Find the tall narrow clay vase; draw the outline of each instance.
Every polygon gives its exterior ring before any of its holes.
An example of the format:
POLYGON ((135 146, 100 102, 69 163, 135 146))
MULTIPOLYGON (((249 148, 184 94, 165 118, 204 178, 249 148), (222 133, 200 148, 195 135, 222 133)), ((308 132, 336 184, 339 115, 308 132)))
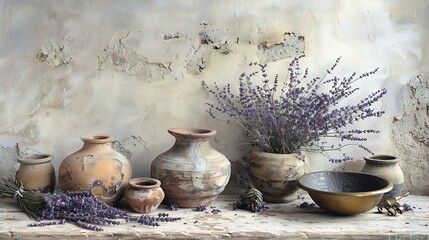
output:
POLYGON ((18 156, 17 160, 20 164, 19 168, 16 174, 16 178, 21 182, 25 190, 32 191, 40 191, 45 193, 49 192, 53 192, 55 187, 55 171, 52 162, 53 156, 49 154, 33 154, 29 155, 22 155, 18 156))
POLYGON ((402 170, 399 165, 399 161, 400 159, 395 156, 391 155, 370 155, 364 157, 365 163, 361 171, 367 173, 379 176, 387 179, 391 181, 393 185, 393 189, 389 192, 384 194, 382 201, 390 197, 395 196, 399 196, 403 190, 404 180, 404 175, 402 170))
POLYGON ((59 180, 60 186, 63 191, 90 191, 99 199, 110 205, 117 203, 122 197, 131 177, 132 173, 131 165, 125 156, 111 148, 110 144, 112 140, 111 136, 97 135, 95 136, 85 136, 80 138, 84 143, 82 148, 64 159, 59 168, 59 180))
POLYGON ((166 195, 164 201, 167 204, 175 204, 181 207, 196 207, 201 204, 207 206, 211 204, 224 189, 229 180, 231 172, 231 166, 229 161, 224 155, 213 149, 209 143, 209 139, 216 134, 216 130, 186 128, 174 128, 167 131, 176 138, 175 144, 167 151, 159 155, 151 164, 151 176, 161 181, 163 189, 166 195))
POLYGON ((253 151, 249 162, 248 171, 251 180, 255 188, 256 188, 263 193, 263 197, 265 201, 273 203, 282 203, 291 202, 297 199, 296 193, 298 189, 297 183, 297 179, 308 171, 305 162, 296 154, 277 154, 258 151, 253 151))

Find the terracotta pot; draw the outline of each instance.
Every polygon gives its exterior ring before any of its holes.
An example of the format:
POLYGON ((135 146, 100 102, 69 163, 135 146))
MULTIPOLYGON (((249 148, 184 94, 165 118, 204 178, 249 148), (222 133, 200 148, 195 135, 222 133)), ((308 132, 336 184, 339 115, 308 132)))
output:
POLYGON ((55 171, 53 166, 51 162, 53 158, 53 156, 49 154, 33 154, 29 155, 24 155, 18 156, 17 161, 21 164, 16 174, 16 178, 22 183, 25 190, 34 191, 40 191, 45 193, 49 192, 53 192, 55 188, 55 171))
POLYGON ((254 151, 251 155, 248 168, 248 172, 251 180, 254 186, 263 193, 263 197, 265 201, 273 203, 280 203, 291 202, 297 199, 296 193, 298 189, 297 183, 297 179, 308 171, 304 160, 300 159, 297 154, 277 154, 258 151, 254 151))
POLYGON ((59 180, 60 186, 63 191, 90 191, 99 199, 108 204, 112 205, 116 203, 121 199, 131 177, 132 173, 131 165, 127 159, 123 155, 111 148, 110 144, 112 140, 111 136, 98 135, 96 136, 85 136, 80 138, 84 143, 83 147, 66 158, 62 162, 59 169, 59 180))
POLYGON ((127 202, 134 211, 141 213, 148 213, 156 210, 164 198, 165 196, 164 192, 161 187, 161 183, 159 180, 151 178, 134 178, 130 180, 129 185, 126 189, 124 197, 127 202))
POLYGON ((166 196, 164 200, 166 204, 176 204, 180 207, 196 207, 201 204, 207 206, 211 204, 224 189, 230 178, 231 170, 231 165, 228 159, 222 154, 212 148, 209 143, 209 139, 216 134, 216 130, 186 128, 174 128, 167 131, 176 138, 175 144, 167 151, 159 155, 151 164, 151 173, 152 177, 160 180, 162 184, 166 196))
POLYGON ((400 159, 395 156, 389 155, 370 155, 364 157, 365 163, 361 171, 367 173, 379 176, 387 179, 393 183, 393 189, 389 192, 385 193, 382 200, 383 201, 388 198, 394 196, 400 196, 403 189, 404 181, 404 176, 403 172, 398 163, 400 159))

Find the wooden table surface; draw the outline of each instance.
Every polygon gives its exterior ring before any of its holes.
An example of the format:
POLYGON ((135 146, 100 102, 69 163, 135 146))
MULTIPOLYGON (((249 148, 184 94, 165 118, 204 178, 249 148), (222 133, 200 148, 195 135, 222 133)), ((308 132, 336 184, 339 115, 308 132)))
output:
POLYGON ((308 196, 304 195, 305 199, 286 204, 269 204, 270 209, 263 213, 253 213, 243 210, 232 210, 231 203, 238 200, 238 195, 230 194, 222 194, 214 204, 222 212, 213 215, 208 207, 208 212, 200 212, 189 209, 181 209, 173 211, 164 206, 160 206, 151 216, 163 212, 167 213, 172 217, 181 217, 181 221, 163 223, 158 227, 152 227, 141 225, 137 223, 128 223, 124 222, 117 226, 102 226, 105 231, 99 232, 82 229, 72 224, 68 223, 61 225, 42 227, 27 227, 27 224, 36 222, 27 217, 17 206, 12 199, 0 200, 0 239, 32 239, 36 238, 45 239, 89 238, 94 239, 136 239, 140 238, 151 239, 163 238, 178 239, 211 239, 216 238, 253 239, 306 239, 310 238, 325 239, 429 239, 429 196, 408 196, 401 201, 415 207, 414 210, 392 217, 385 213, 381 214, 375 209, 367 213, 354 216, 340 216, 331 214, 317 207, 309 208, 297 208, 304 201, 313 202, 308 196))

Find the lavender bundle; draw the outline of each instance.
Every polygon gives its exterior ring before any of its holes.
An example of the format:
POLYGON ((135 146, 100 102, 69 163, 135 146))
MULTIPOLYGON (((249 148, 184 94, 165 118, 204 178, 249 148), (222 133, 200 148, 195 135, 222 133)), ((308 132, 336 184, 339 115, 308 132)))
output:
POLYGON ((61 220, 59 221, 53 221, 36 223, 27 225, 30 227, 40 227, 44 226, 65 224, 67 221, 86 229, 98 231, 103 231, 103 228, 96 226, 105 224, 116 225, 120 224, 119 219, 124 219, 128 222, 135 222, 150 226, 159 226, 161 222, 171 222, 179 220, 181 218, 173 218, 165 213, 159 213, 157 217, 143 215, 139 217, 131 216, 126 212, 117 208, 110 206, 105 203, 100 201, 94 196, 88 192, 73 192, 48 194, 35 191, 25 191, 20 183, 16 180, 9 179, 0 184, 0 198, 15 198, 23 210, 31 217, 39 221, 44 220, 61 220))
POLYGON ((370 94, 353 105, 341 106, 341 102, 350 97, 360 89, 353 84, 376 73, 378 68, 360 75, 353 73, 347 77, 337 77, 333 73, 339 62, 340 58, 328 69, 322 77, 309 78, 307 69, 302 71, 299 64, 299 58, 295 58, 289 65, 287 78, 282 82, 277 74, 272 81, 268 77, 266 64, 250 63, 250 66, 259 67, 258 71, 249 74, 243 73, 239 79, 240 90, 236 93, 231 90, 230 84, 220 87, 214 82, 214 88, 210 88, 204 81, 203 85, 215 98, 215 103, 207 103, 209 114, 216 119, 215 112, 226 114, 229 118, 228 122, 232 121, 240 125, 251 138, 251 143, 256 146, 262 151, 273 153, 301 153, 301 151, 318 152, 324 153, 332 162, 339 162, 352 159, 344 154, 344 159, 332 159, 326 151, 339 150, 348 145, 357 145, 366 151, 372 153, 368 148, 359 143, 368 140, 361 135, 380 132, 374 129, 365 129, 343 130, 347 126, 364 119, 371 117, 381 117, 385 111, 376 111, 370 107, 386 94, 386 89, 381 89, 370 94), (327 140, 331 138, 338 138, 341 144, 332 144, 327 140), (262 85, 254 84, 254 77, 261 76, 262 85), (347 141, 344 145, 340 141, 347 141))

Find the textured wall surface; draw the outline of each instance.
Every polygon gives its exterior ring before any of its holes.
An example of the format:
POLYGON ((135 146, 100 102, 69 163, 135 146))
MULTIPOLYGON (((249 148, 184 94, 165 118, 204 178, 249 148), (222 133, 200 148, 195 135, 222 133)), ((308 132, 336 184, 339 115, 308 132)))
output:
MULTIPOLYGON (((103 133, 114 136, 114 146, 131 160, 135 176, 148 176, 150 163, 156 156, 169 148, 175 139, 166 132, 168 128, 183 126, 213 128, 218 130, 217 140, 212 145, 232 160, 237 160, 246 155, 245 147, 246 139, 239 128, 211 118, 205 111, 209 95, 201 86, 201 82, 237 85, 237 79, 251 61, 267 62, 272 73, 284 73, 292 57, 306 53, 302 65, 309 67, 312 76, 319 75, 339 56, 343 57, 338 72, 343 75, 381 67, 376 76, 366 79, 356 97, 361 97, 382 87, 388 88, 388 94, 377 107, 387 111, 384 117, 359 123, 359 127, 369 126, 382 130, 381 134, 371 138, 366 145, 379 153, 392 153, 401 156, 409 187, 415 193, 429 194, 428 151, 428 104, 429 2, 418 0, 410 4, 407 0, 389 1, 255 1, 184 1, 131 0, 123 1, 21 1, 5 0, 0 2, 0 177, 13 175, 17 166, 15 143, 25 152, 49 152, 55 155, 54 164, 56 168, 65 157, 81 147, 80 135, 103 133)), ((312 169, 342 168, 319 156, 312 156, 312 169)), ((347 153, 361 160, 364 152, 350 148, 347 153)))

